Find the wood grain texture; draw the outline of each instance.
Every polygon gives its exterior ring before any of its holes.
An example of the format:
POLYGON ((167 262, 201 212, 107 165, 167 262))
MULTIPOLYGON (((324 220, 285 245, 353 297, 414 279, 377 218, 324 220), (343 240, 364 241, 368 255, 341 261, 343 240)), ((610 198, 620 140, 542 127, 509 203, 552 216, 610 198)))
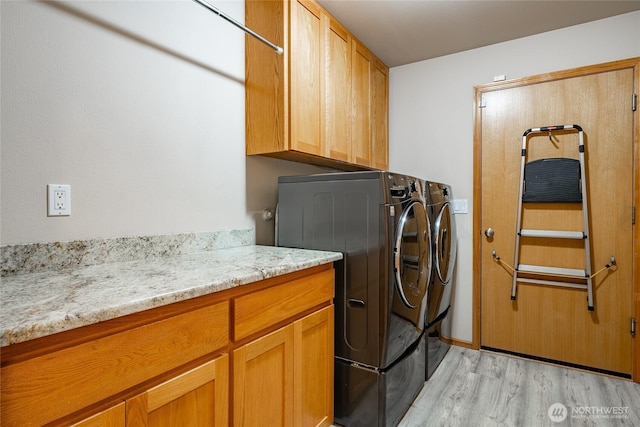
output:
POLYGON ((294 365, 293 340, 293 325, 289 325, 251 342, 233 351, 233 422, 235 426, 293 426, 293 403, 294 383, 293 379, 294 365))
POLYGON ((260 154, 344 170, 381 169, 386 170, 388 166, 388 68, 334 18, 314 0, 281 1, 248 1, 245 6, 245 23, 284 47, 286 53, 280 57, 261 45, 259 41, 247 37, 246 48, 246 155, 260 154))
POLYGON ((73 424, 71 427, 123 427, 125 422, 125 403, 123 402, 115 406, 92 416, 82 421, 73 424))
POLYGON ((228 426, 228 380, 228 355, 225 354, 217 358, 154 387, 139 395, 127 400, 126 405, 126 426, 139 426, 166 427, 178 425, 210 426, 223 427, 228 426))
POLYGON ((352 77, 353 125, 352 147, 353 153, 352 158, 354 163, 364 166, 371 166, 371 83, 371 55, 368 49, 358 41, 354 40, 352 47, 352 77))
POLYGON ((333 420, 334 360, 334 306, 329 306, 299 320, 294 323, 294 426, 329 426, 333 420))
POLYGON ((294 150, 317 155, 322 155, 324 146, 321 136, 321 121, 324 102, 324 75, 322 65, 325 61, 325 44, 322 33, 322 9, 316 2, 304 0, 290 1, 291 11, 291 56, 296 59, 290 62, 291 76, 290 86, 291 90, 290 106, 291 122, 291 136, 290 147, 294 150))
MULTIPOLYGON (((637 323, 637 329, 640 327, 640 107, 634 113, 634 206, 636 218, 636 224, 633 229, 633 236, 634 256, 633 260, 634 270, 633 274, 634 280, 634 295, 633 299, 634 311, 634 317, 637 323)), ((634 341, 634 349, 633 353, 634 367, 633 377, 635 382, 640 382, 640 330, 637 330, 634 341)), ((640 58, 636 58, 634 65, 634 85, 636 98, 639 102, 640 91, 640 58)))
POLYGON ((334 273, 332 268, 276 286, 235 298, 233 302, 233 339, 236 341, 269 327, 332 299, 334 295, 334 273))
MULTIPOLYGON (((485 84, 475 87, 474 111, 474 164, 473 253, 474 265, 479 265, 482 258, 481 251, 481 246, 484 239, 482 232, 481 199, 480 195, 482 190, 481 179, 483 170, 481 165, 482 151, 482 112, 481 101, 485 94, 510 88, 535 84, 549 81, 588 75, 627 68, 634 69, 634 84, 636 95, 640 83, 639 58, 628 59, 593 65, 562 71, 537 75, 505 82, 485 84)), ((481 301, 481 269, 474 269, 473 280, 473 337, 472 346, 477 349, 480 345, 481 301)), ((633 262, 634 292, 634 317, 640 320, 640 280, 636 279, 640 276, 640 228, 635 225, 633 232, 634 258, 633 262)), ((640 188, 640 158, 640 122, 638 118, 640 108, 634 114, 634 172, 634 189, 640 188)), ((640 340, 634 339, 634 371, 633 378, 640 383, 640 340)), ((634 190, 634 205, 637 210, 640 205, 640 192, 634 190)))
POLYGON ((229 303, 224 302, 147 325, 7 366, 2 368, 2 423, 8 425, 41 425, 83 408, 212 352, 227 345, 229 340, 229 303))
POLYGON ((640 385, 633 382, 507 356, 499 354, 456 347, 452 347, 403 418, 398 427, 465 426, 552 426, 559 425, 582 426, 599 426, 640 425, 640 385), (584 417, 585 408, 619 408, 626 413, 623 418, 584 417), (562 403, 568 410, 567 419, 561 423, 553 423, 548 415, 549 407, 555 403, 562 403), (578 412, 572 416, 574 409, 578 412))
MULTIPOLYGON (((590 73, 585 69, 577 70, 574 78, 567 72, 541 79, 523 79, 520 86, 510 83, 501 91, 494 84, 481 94, 488 105, 481 109, 481 139, 476 139, 476 161, 480 161, 481 204, 476 248, 482 261, 481 290, 482 345, 624 373, 632 372, 632 345, 628 322, 633 313, 632 299, 634 279, 631 209, 633 202, 633 118, 629 101, 633 88, 633 67, 625 67, 619 70, 597 65, 590 73), (586 291, 580 290, 519 283, 517 301, 510 301, 511 271, 491 258, 493 249, 506 262, 513 265, 517 200, 522 133, 528 128, 569 123, 580 124, 585 130, 585 138, 589 205, 592 273, 601 268, 614 254, 619 263, 617 267, 594 278, 595 312, 586 311, 586 291), (489 226, 496 231, 495 238, 486 240, 480 233, 489 226)), ((522 238, 520 263, 584 269, 584 250, 581 242, 553 239, 522 238)), ((523 228, 582 230, 580 209, 564 204, 526 204, 523 213, 523 228)), ((577 157, 577 137, 575 132, 557 132, 551 142, 547 134, 530 137, 527 160, 545 157, 577 157)))
POLYGON ((350 33, 332 17, 326 15, 326 21, 325 35, 327 46, 327 56, 324 66, 326 93, 324 123, 325 156, 330 158, 347 162, 351 161, 352 132, 351 127, 352 120, 351 97, 351 53, 352 39, 350 33))
POLYGON ((289 34, 289 7, 286 1, 250 1, 245 4, 245 24, 250 28, 284 49, 283 55, 277 55, 260 41, 252 37, 245 37, 245 67, 246 155, 279 152, 289 149, 289 67, 290 57, 289 38, 285 35, 289 34))
POLYGON ((372 131, 371 137, 372 151, 372 166, 377 169, 384 170, 388 170, 388 138, 389 128, 388 109, 389 96, 388 92, 389 84, 389 72, 388 67, 379 60, 374 57, 372 61, 372 101, 371 105, 372 111, 371 115, 372 131))

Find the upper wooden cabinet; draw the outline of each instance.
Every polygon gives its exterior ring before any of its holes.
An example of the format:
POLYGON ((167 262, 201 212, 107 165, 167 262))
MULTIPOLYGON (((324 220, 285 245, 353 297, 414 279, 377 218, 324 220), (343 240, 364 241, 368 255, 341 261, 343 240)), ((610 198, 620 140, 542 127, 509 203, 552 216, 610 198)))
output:
POLYGON ((388 105, 389 71, 387 66, 376 58, 373 58, 371 79, 372 83, 371 124, 372 136, 371 134, 372 156, 372 162, 375 169, 388 170, 388 105))
POLYGON ((250 1, 245 4, 245 24, 284 48, 285 54, 278 55, 254 38, 246 37, 246 155, 262 154, 342 169, 388 169, 388 68, 314 0, 250 1))
POLYGON ((352 161, 352 98, 351 94, 352 38, 346 29, 333 19, 329 19, 327 33, 327 48, 325 84, 325 101, 326 115, 331 117, 331 120, 324 120, 324 126, 325 156, 337 160, 348 163, 352 161))

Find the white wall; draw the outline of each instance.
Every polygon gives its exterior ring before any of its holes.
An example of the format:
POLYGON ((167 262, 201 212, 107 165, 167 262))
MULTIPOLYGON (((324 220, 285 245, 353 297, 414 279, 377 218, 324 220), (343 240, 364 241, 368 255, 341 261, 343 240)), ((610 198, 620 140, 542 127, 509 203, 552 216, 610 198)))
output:
POLYGON ((397 171, 451 184, 455 199, 468 199, 469 213, 456 215, 459 240, 452 313, 449 320, 448 333, 454 339, 471 342, 472 338, 472 272, 475 267, 472 260, 473 178, 473 86, 491 82, 494 76, 503 74, 512 79, 538 74, 640 56, 640 11, 460 53, 390 69, 390 169, 397 171))
MULTIPOLYGON (((246 159, 244 153, 244 33, 191 0, 174 1, 26 2, 0 1, 1 37, 1 245, 12 244, 204 231, 255 227, 257 244, 273 242, 273 223, 263 222, 259 215, 262 209, 275 207, 278 175, 316 172, 318 168, 265 158, 246 159), (72 216, 63 218, 46 217, 46 184, 71 184, 72 216)), ((241 23, 244 19, 244 0, 212 2, 241 23)))
MULTIPOLYGON (((313 173, 323 169, 268 158, 244 156, 244 33, 190 0, 173 1, 37 2, 0 2, 1 60, 0 245, 174 233, 255 227, 257 244, 273 243, 273 223, 261 221, 261 210, 275 207, 278 175, 313 173), (46 217, 46 186, 49 182, 72 185, 72 216, 64 218, 46 217)), ((499 73, 515 78, 640 55, 640 11, 612 18, 392 69, 390 73, 390 170, 453 184, 455 198, 467 199, 472 207, 472 114, 473 86, 491 81, 499 73)), ((472 214, 457 216, 459 248, 451 329, 452 338, 471 341, 472 214)), ((243 22, 244 1, 214 1, 214 5, 243 22)))

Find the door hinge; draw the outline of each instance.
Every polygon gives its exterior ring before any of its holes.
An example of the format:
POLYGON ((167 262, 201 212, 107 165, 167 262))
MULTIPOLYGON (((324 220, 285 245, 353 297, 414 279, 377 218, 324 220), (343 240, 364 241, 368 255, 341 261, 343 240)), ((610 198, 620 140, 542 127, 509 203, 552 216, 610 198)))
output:
POLYGON ((635 112, 637 108, 637 94, 633 93, 635 94, 632 94, 632 111, 634 111, 635 112))
POLYGON ((632 208, 632 225, 635 225, 636 221, 636 210, 634 205, 632 208))
POLYGON ((635 318, 631 318, 630 332, 632 337, 635 337, 636 327, 636 322, 635 318))
POLYGON ((481 97, 480 101, 479 102, 479 108, 485 108, 486 106, 486 101, 484 97, 481 97))

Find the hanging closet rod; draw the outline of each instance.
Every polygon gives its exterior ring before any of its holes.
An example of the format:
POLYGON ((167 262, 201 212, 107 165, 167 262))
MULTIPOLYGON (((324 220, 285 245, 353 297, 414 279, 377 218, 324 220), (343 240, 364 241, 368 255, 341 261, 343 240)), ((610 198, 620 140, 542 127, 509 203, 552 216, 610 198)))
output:
POLYGON ((250 29, 246 27, 214 6, 210 4, 204 0, 193 0, 207 9, 214 13, 223 18, 237 27, 261 41, 275 50, 277 54, 282 55, 285 50, 281 47, 276 45, 250 29))

